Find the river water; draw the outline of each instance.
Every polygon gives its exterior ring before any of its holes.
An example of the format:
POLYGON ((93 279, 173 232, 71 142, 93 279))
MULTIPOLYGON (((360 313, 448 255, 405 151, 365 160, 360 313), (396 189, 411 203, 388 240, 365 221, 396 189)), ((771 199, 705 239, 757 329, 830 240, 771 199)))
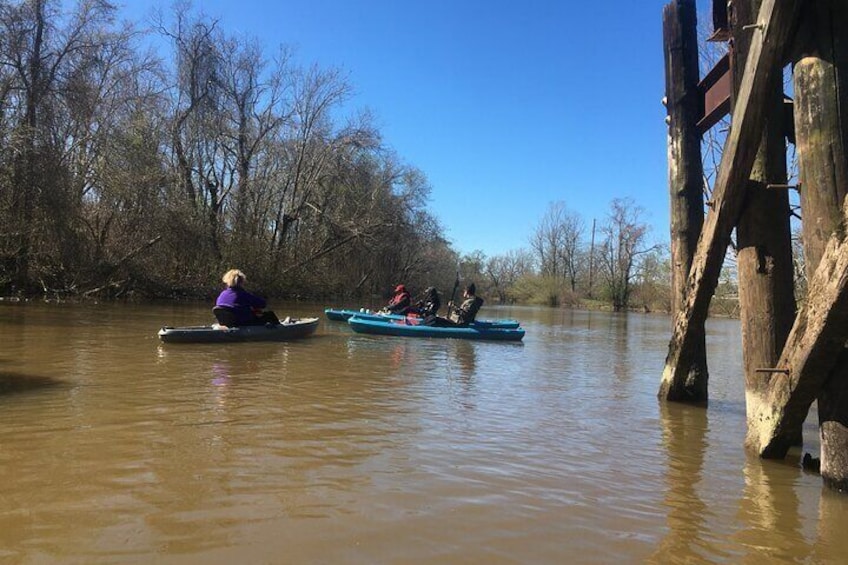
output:
POLYGON ((848 497, 823 490, 820 477, 800 469, 802 451, 819 452, 814 413, 805 426, 805 446, 781 462, 761 461, 744 452, 745 417, 738 321, 709 321, 710 406, 706 409, 657 402, 656 395, 670 332, 669 318, 536 308, 483 308, 481 318, 518 318, 527 331, 523 344, 365 336, 323 317, 323 305, 291 305, 277 314, 321 316, 316 335, 291 343, 211 345, 160 344, 155 334, 161 325, 195 325, 210 321, 209 305, 0 304, 0 563, 390 563, 844 563, 848 557, 848 497))

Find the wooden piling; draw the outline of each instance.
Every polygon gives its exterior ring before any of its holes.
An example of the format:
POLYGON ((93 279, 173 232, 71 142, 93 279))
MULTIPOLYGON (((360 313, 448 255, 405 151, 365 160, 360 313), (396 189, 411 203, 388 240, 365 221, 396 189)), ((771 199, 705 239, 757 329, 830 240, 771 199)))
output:
MULTIPOLYGON (((843 229, 841 211, 848 185, 848 76, 848 13, 843 2, 824 0, 810 5, 802 16, 800 59, 795 63, 794 73, 796 142, 799 157, 804 248, 808 278, 812 279, 824 253, 828 239, 835 231, 843 229)), ((842 490, 848 488, 848 353, 843 349, 822 386, 818 399, 821 451, 821 474, 826 484, 842 490)))
MULTIPOLYGON (((745 71, 735 78, 735 109, 713 193, 685 286, 674 280, 676 318, 658 396, 664 400, 693 401, 691 368, 732 229, 737 228, 748 416, 747 446, 756 449, 763 458, 782 458, 796 439, 812 403, 818 399, 821 446, 820 469, 826 485, 848 491, 848 241, 848 81, 848 2, 841 0, 733 0, 731 14, 732 39, 740 57, 732 66, 745 71), (805 252, 809 282, 807 298, 787 334, 786 329, 795 307, 791 281, 791 256, 784 134, 797 141, 805 252), (794 61, 795 95, 794 130, 785 133, 781 67, 790 53, 794 61)), ((672 198, 672 232, 674 268, 680 268, 691 250, 686 215, 692 211, 695 200, 684 201, 691 178, 689 134, 681 125, 695 121, 686 115, 684 62, 670 63, 683 55, 683 40, 675 37, 692 2, 676 0, 664 12, 669 120, 669 181, 672 198)))
MULTIPOLYGON (((812 403, 822 391, 826 380, 833 370, 848 338, 848 239, 843 229, 838 229, 829 239, 821 260, 809 285, 808 296, 793 325, 776 368, 786 370, 784 375, 776 373, 766 394, 754 407, 756 427, 749 428, 747 444, 756 449, 763 458, 784 458, 794 439, 793 433, 804 421, 812 403)), ((842 206, 842 218, 848 217, 847 199, 842 206)))
MULTIPOLYGON (((681 309, 686 297, 688 276, 703 224, 703 170, 701 154, 701 137, 696 125, 703 110, 703 104, 699 90, 699 65, 696 6, 695 0, 675 0, 664 7, 663 14, 666 90, 665 103, 668 114, 668 159, 671 229, 670 239, 672 268, 672 314, 676 315, 681 309)), ((699 334, 693 338, 694 351, 686 380, 688 397, 693 401, 706 401, 708 376, 706 358, 705 335, 702 325, 699 334)))
POLYGON ((777 366, 787 370, 785 375, 777 376, 757 409, 756 428, 749 428, 748 444, 756 445, 762 457, 783 458, 790 446, 792 431, 803 423, 813 402, 818 398, 821 442, 821 472, 826 485, 845 490, 848 486, 848 380, 846 376, 845 346, 848 335, 848 201, 844 198, 848 184, 846 153, 848 135, 847 96, 848 44, 848 7, 843 0, 819 0, 814 3, 806 3, 799 35, 805 42, 795 49, 798 58, 795 67, 795 131, 800 169, 804 242, 809 280, 807 297, 795 321, 777 366))
MULTIPOLYGON (((789 198, 787 190, 768 190, 768 185, 787 184, 786 149, 783 100, 782 61, 777 61, 764 100, 764 124, 751 174, 744 187, 746 197, 737 226, 737 266, 743 347, 743 361, 749 429, 753 424, 756 403, 752 399, 760 397, 766 392, 774 375, 756 371, 760 367, 773 367, 778 360, 795 317, 794 277, 792 259, 789 198)), ((733 86, 732 93, 737 91, 742 81, 742 73, 755 29, 746 27, 755 22, 762 0, 735 0, 730 16, 733 86)), ((800 444, 801 435, 799 427, 796 436, 800 444)), ((735 97, 731 93, 732 107, 735 97)))

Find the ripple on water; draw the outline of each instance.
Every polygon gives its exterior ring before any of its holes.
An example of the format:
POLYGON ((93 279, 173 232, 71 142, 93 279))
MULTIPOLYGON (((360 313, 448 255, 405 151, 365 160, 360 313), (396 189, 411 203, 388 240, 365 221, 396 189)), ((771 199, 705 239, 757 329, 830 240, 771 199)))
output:
MULTIPOLYGON (((667 318, 528 308, 493 310, 500 317, 518 317, 528 332, 522 344, 409 339, 355 335, 345 325, 323 321, 315 337, 290 343, 192 347, 164 346, 155 341, 155 330, 165 321, 193 323, 206 318, 208 307, 113 307, 92 313, 81 307, 58 311, 39 305, 14 327, 0 325, 6 351, 0 370, 55 378, 63 384, 0 397, 0 500, 0 543, 9 559, 26 562, 46 556, 73 561, 147 562, 151 561, 276 562, 281 554, 292 562, 663 562, 671 554, 685 561, 744 561, 771 555, 790 562, 848 556, 843 537, 819 525, 819 512, 844 523, 848 509, 841 499, 820 501, 820 480, 791 465, 764 465, 743 455, 744 398, 739 380, 738 322, 710 326, 712 407, 702 409, 657 403, 656 396, 670 328, 667 318)), ((308 314, 308 305, 292 306, 295 315, 308 314)))

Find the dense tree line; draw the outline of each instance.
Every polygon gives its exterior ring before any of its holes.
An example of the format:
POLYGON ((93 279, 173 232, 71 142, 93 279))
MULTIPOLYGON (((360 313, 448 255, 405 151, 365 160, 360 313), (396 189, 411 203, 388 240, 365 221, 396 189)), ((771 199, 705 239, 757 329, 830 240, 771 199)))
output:
POLYGON ((157 24, 156 33, 170 48, 166 57, 143 50, 138 29, 116 22, 116 7, 105 0, 82 1, 65 13, 59 0, 0 1, 0 288, 3 292, 120 295, 131 292, 147 295, 201 295, 215 290, 220 272, 235 265, 249 273, 254 288, 282 296, 354 295, 381 292, 400 279, 413 284, 453 280, 457 257, 445 240, 440 224, 426 209, 429 187, 425 176, 386 147, 368 115, 340 117, 352 90, 338 71, 298 65, 286 48, 268 57, 260 45, 228 35, 216 22, 193 14, 185 6, 157 24))

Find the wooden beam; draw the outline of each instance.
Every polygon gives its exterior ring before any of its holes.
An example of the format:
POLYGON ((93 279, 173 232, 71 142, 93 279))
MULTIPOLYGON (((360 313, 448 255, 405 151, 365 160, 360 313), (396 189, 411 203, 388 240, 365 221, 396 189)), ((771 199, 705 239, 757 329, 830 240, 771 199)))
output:
MULTIPOLYGON (((794 276, 788 191, 767 190, 767 184, 787 184, 786 147, 783 122, 784 115, 782 73, 775 71, 764 105, 766 119, 762 131, 759 151, 746 187, 745 204, 736 226, 737 270, 747 415, 751 419, 751 406, 768 391, 772 376, 756 372, 756 367, 773 367, 778 361, 795 318, 794 276)), ((742 69, 754 34, 745 26, 755 20, 763 0, 734 0, 731 23, 734 60, 730 68, 742 69)), ((802 436, 800 427, 795 435, 800 444, 802 436)), ((741 83, 742 76, 733 76, 737 84, 741 83)))
MULTIPOLYGON (((807 415, 810 406, 834 367, 848 340, 848 239, 843 225, 830 239, 824 254, 809 286, 807 302, 797 316, 776 368, 787 372, 774 378, 768 393, 755 408, 756 428, 749 428, 747 444, 766 458, 783 458, 791 445, 792 431, 800 427, 807 415)), ((843 223, 848 215, 848 208, 843 204, 843 223)))
POLYGON ((758 149, 764 121, 765 102, 773 73, 780 71, 785 49, 794 26, 800 0, 764 0, 754 27, 751 31, 754 35, 748 55, 729 134, 725 146, 713 193, 715 206, 708 213, 689 277, 689 293, 683 309, 676 317, 659 393, 661 399, 677 401, 692 401, 695 397, 687 378, 696 346, 694 342, 698 329, 705 323, 711 298, 714 293, 732 230, 737 222, 744 201, 745 189, 758 149))
POLYGON ((848 351, 845 347, 844 297, 837 296, 841 278, 838 251, 828 251, 828 245, 838 245, 845 237, 845 195, 848 188, 848 127, 843 115, 848 105, 848 80, 840 70, 848 70, 848 44, 843 40, 848 32, 848 7, 843 0, 820 0, 805 5, 798 37, 807 41, 795 42, 800 59, 794 63, 795 125, 800 176, 804 253, 808 280, 812 282, 808 294, 811 309, 800 313, 793 330, 794 351, 785 347, 778 362, 792 364, 787 379, 775 381, 769 395, 759 399, 756 429, 749 429, 747 443, 765 457, 784 457, 788 444, 787 426, 800 425, 806 418, 814 397, 818 403, 821 456, 820 471, 825 484, 840 490, 848 488, 848 351), (817 273, 825 253, 831 253, 825 272, 817 273))

